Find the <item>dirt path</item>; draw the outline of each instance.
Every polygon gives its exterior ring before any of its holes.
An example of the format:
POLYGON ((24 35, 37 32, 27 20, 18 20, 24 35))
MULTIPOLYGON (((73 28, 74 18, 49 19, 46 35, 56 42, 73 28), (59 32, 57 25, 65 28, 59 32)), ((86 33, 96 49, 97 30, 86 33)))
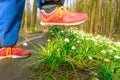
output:
MULTIPOLYGON (((29 63, 25 62, 24 63, 22 62, 26 60, 26 58, 24 59, 6 59, 0 60, 0 80, 31 80, 30 77, 31 72, 29 68, 28 70, 29 66, 29 63)), ((27 37, 32 43, 39 43, 43 44, 46 43, 47 39, 47 37, 46 33, 37 33, 33 34, 20 34, 19 40, 17 45, 22 46, 20 47, 27 49, 32 50, 35 48, 28 43, 28 46, 23 46, 22 44, 26 42, 29 42, 23 37, 27 37)))

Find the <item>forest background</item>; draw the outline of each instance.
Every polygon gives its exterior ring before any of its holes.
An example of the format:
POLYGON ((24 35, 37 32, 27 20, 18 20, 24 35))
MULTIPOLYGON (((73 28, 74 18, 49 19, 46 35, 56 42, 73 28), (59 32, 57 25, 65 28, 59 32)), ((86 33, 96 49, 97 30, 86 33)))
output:
MULTIPOLYGON (((99 35, 104 35, 110 38, 120 39, 120 8, 120 4, 119 6, 120 0, 65 0, 65 2, 64 7, 71 12, 83 12, 87 14, 88 18, 88 20, 84 23, 80 25, 71 27, 67 27, 65 26, 63 27, 69 28, 73 28, 81 30, 83 30, 88 33, 92 33, 94 35, 101 34, 99 35)), ((26 0, 25 10, 24 13, 21 28, 21 33, 31 33, 41 31, 47 30, 51 27, 49 26, 41 26, 40 23, 40 11, 37 7, 36 4, 36 0, 26 0)))

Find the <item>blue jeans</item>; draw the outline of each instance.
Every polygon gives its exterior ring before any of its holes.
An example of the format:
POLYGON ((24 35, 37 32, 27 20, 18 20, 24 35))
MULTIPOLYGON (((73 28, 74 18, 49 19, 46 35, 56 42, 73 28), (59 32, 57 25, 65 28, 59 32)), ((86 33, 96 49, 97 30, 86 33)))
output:
POLYGON ((25 0, 0 0, 0 47, 11 46, 11 45, 15 45, 18 39, 18 36, 21 24, 23 12, 24 10, 25 0))
POLYGON ((55 2, 59 1, 61 5, 63 5, 65 1, 66 0, 36 0, 37 7, 38 6, 41 10, 41 4, 45 4, 45 3, 50 1, 55 2))
MULTIPOLYGON (((25 4, 25 0, 0 0, 0 47, 11 46, 16 44, 18 39, 18 36, 21 24, 22 18, 23 13, 25 4)), ((37 6, 41 9, 41 4, 46 2, 44 1, 46 0, 37 0, 36 2, 37 6)), ((64 0, 60 0, 61 2, 62 5, 64 2, 64 0)))

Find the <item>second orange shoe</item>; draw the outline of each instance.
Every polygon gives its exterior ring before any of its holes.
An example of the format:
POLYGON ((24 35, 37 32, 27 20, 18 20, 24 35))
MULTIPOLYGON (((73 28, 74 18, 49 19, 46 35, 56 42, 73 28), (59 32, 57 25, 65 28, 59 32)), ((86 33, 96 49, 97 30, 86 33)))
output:
POLYGON ((85 13, 71 13, 67 11, 67 10, 62 7, 57 7, 55 10, 48 14, 49 13, 47 13, 43 10, 41 10, 41 23, 40 24, 44 26, 45 25, 64 25, 69 26, 74 25, 78 25, 86 21, 87 19, 87 17, 85 13))

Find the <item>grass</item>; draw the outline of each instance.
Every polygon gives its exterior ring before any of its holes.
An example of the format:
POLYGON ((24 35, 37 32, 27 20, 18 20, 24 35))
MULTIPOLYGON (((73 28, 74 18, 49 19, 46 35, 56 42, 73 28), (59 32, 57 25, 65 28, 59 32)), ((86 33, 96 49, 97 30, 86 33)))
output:
POLYGON ((49 35, 49 37, 47 45, 45 46, 40 45, 35 52, 36 55, 31 58, 35 61, 33 68, 34 73, 33 76, 34 78, 38 78, 41 80, 118 80, 120 77, 120 44, 119 42, 115 42, 103 36, 98 35, 96 36, 91 35, 93 34, 89 34, 79 30, 68 30, 57 27, 54 27, 49 30, 50 37, 49 35))

